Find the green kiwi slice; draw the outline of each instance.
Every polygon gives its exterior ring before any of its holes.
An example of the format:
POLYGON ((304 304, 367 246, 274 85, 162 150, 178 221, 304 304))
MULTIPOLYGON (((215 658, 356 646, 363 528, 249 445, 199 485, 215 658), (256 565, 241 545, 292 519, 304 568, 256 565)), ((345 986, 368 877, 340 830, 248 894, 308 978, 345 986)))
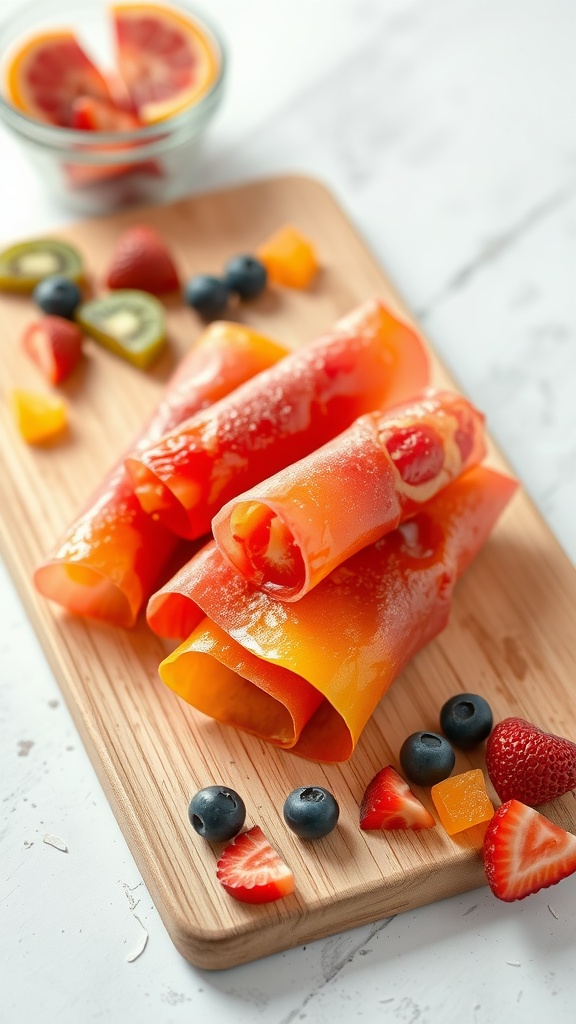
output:
POLYGON ((29 241, 12 246, 0 252, 0 289, 15 292, 30 292, 45 278, 54 274, 64 275, 79 283, 83 280, 84 273, 83 262, 79 252, 70 244, 54 239, 44 238, 29 241))
POLYGON ((93 299, 81 304, 76 313, 76 320, 86 333, 114 353, 140 368, 145 369, 154 361, 166 342, 164 308, 161 302, 149 293, 138 290, 117 290, 105 296, 93 299))

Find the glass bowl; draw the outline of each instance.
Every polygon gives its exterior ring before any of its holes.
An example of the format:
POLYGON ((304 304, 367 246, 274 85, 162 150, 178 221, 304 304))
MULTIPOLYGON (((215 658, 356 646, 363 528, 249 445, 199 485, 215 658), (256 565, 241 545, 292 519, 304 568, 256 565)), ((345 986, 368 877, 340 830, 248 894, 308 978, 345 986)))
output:
POLYGON ((36 166, 42 179, 58 200, 80 212, 98 213, 133 203, 156 202, 184 194, 188 189, 200 139, 215 113, 223 95, 226 70, 226 54, 221 36, 196 9, 182 1, 157 4, 189 16, 201 26, 217 57, 218 73, 213 83, 197 102, 164 120, 132 131, 110 132, 74 129, 56 126, 33 119, 9 103, 4 92, 5 69, 11 50, 29 36, 43 30, 72 29, 88 53, 106 73, 112 57, 111 30, 103 0, 36 0, 20 8, 0 25, 0 53, 2 57, 2 88, 0 92, 0 117, 17 138, 36 166))

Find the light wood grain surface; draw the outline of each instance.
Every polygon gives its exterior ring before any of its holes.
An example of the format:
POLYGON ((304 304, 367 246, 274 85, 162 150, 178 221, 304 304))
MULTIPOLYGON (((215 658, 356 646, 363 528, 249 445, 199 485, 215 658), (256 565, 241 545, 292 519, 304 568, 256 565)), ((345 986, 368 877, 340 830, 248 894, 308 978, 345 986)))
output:
MULTIPOLYGON (((72 618, 35 595, 30 573, 132 438, 155 402, 177 358, 202 329, 193 312, 176 303, 169 304, 170 348, 151 373, 142 374, 89 342, 85 364, 63 388, 70 402, 71 430, 66 442, 44 448, 27 448, 18 435, 6 401, 10 386, 46 387, 19 347, 17 338, 34 311, 28 298, 1 296, 3 335, 0 416, 0 545, 119 822, 176 947, 191 962, 207 968, 223 968, 484 884, 480 827, 451 840, 440 827, 422 834, 363 834, 358 827, 358 804, 367 782, 382 765, 396 762, 400 745, 409 731, 438 728, 438 712, 446 697, 466 689, 484 694, 492 705, 496 720, 514 713, 576 740, 574 621, 576 586, 573 568, 524 494, 515 497, 487 546, 458 587, 449 628, 411 663, 379 705, 351 761, 341 766, 314 765, 209 720, 182 703, 158 679, 157 666, 166 649, 141 623, 131 633, 72 618), (187 824, 187 803, 197 788, 217 781, 234 786, 246 800, 249 824, 258 824, 295 872, 296 894, 276 904, 251 908, 230 900, 217 881, 214 868, 221 848, 203 842, 187 824), (341 806, 340 824, 334 834, 315 844, 301 843, 283 824, 281 809, 288 791, 301 784, 327 785, 341 806)), ((159 228, 170 241, 184 274, 219 271, 229 255, 254 249, 267 234, 288 220, 303 229, 316 242, 324 270, 309 292, 272 291, 230 313, 292 346, 308 340, 355 304, 374 294, 394 301, 393 289, 331 196, 318 184, 303 178, 279 178, 234 190, 79 224, 60 233, 83 249, 97 292, 115 237, 124 226, 145 221, 159 228)), ((576 832, 576 797, 572 793, 545 809, 556 822, 576 832)), ((456 771, 484 765, 483 750, 457 756, 456 771)), ((436 364, 436 381, 448 379, 436 364)))

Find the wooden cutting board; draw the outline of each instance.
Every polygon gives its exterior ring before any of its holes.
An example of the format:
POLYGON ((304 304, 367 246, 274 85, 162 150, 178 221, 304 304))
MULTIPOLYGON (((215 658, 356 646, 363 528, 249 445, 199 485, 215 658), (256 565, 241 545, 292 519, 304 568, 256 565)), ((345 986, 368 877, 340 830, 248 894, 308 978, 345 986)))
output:
MULTIPOLYGON (((72 425, 68 441, 44 449, 27 447, 17 434, 6 399, 10 386, 46 387, 20 349, 18 336, 35 311, 27 297, 0 297, 3 330, 0 417, 0 546, 120 825, 176 947, 189 961, 206 968, 227 967, 483 885, 480 826, 451 839, 441 828, 414 834, 363 834, 358 827, 358 805, 365 786, 379 768, 397 760, 401 741, 415 729, 437 729, 439 708, 448 697, 464 690, 482 693, 492 705, 496 720, 516 714, 576 740, 576 658, 573 646, 576 582, 572 566, 524 494, 516 496, 481 555, 458 586, 449 628, 411 663, 379 705, 351 761, 339 766, 315 765, 197 714, 160 683, 156 670, 165 650, 143 623, 130 633, 72 618, 35 595, 30 573, 138 430, 142 419, 154 405, 179 354, 192 344, 201 327, 194 313, 177 302, 169 305, 170 348, 152 372, 143 374, 90 343, 84 365, 62 389, 69 398, 72 425), (252 908, 229 899, 216 880, 215 865, 221 848, 202 841, 186 820, 189 797, 200 787, 216 782, 230 784, 245 797, 249 824, 258 824, 295 872, 296 894, 276 904, 252 908), (340 824, 334 833, 318 843, 302 843, 286 829, 281 814, 284 798, 296 785, 327 785, 341 804, 340 824)), ((241 306, 232 315, 293 346, 312 338, 355 304, 374 294, 396 302, 392 287, 332 197, 319 183, 291 176, 149 209, 83 222, 58 233, 82 249, 97 288, 119 230, 143 220, 159 228, 173 248, 184 273, 219 272, 228 256, 253 249, 284 221, 298 225, 316 242, 324 270, 308 292, 270 289, 258 301, 241 306)), ((576 797, 573 792, 546 809, 558 824, 576 832, 576 797)), ((457 771, 484 765, 483 750, 457 756, 457 771)), ((436 365, 436 382, 449 379, 436 365)))

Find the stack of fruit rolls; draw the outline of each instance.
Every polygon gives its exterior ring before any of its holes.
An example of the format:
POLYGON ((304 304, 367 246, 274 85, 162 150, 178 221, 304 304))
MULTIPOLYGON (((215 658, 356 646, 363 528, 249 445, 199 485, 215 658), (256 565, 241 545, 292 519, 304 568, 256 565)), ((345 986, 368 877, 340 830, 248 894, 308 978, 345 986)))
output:
POLYGON ((443 489, 413 517, 375 543, 362 548, 296 603, 281 602, 246 581, 224 558, 213 541, 205 546, 149 604, 149 623, 159 634, 174 635, 176 625, 188 637, 160 666, 161 677, 178 694, 207 715, 246 730, 305 757, 329 762, 345 760, 351 755, 363 729, 383 694, 411 657, 444 628, 447 623, 454 585, 482 546, 517 486, 512 479, 484 467, 475 467, 443 489))
MULTIPOLYGON (((100 619, 118 626, 133 626, 140 609, 158 584, 160 575, 176 550, 178 538, 153 517, 144 512, 134 494, 122 460, 108 474, 82 514, 71 524, 54 552, 36 571, 34 579, 38 592, 74 613, 100 619)), ((136 443, 135 451, 150 444, 179 423, 220 399, 251 377, 266 369, 286 355, 286 349, 249 328, 225 321, 210 325, 182 361, 157 408, 136 443)))
POLYGON ((226 501, 272 474, 302 458, 344 430, 360 415, 407 398, 428 384, 429 366, 425 350, 415 331, 377 300, 367 303, 337 324, 332 331, 293 353, 209 409, 201 413, 125 461, 134 490, 144 509, 181 537, 195 539, 208 531, 213 517, 226 501))

